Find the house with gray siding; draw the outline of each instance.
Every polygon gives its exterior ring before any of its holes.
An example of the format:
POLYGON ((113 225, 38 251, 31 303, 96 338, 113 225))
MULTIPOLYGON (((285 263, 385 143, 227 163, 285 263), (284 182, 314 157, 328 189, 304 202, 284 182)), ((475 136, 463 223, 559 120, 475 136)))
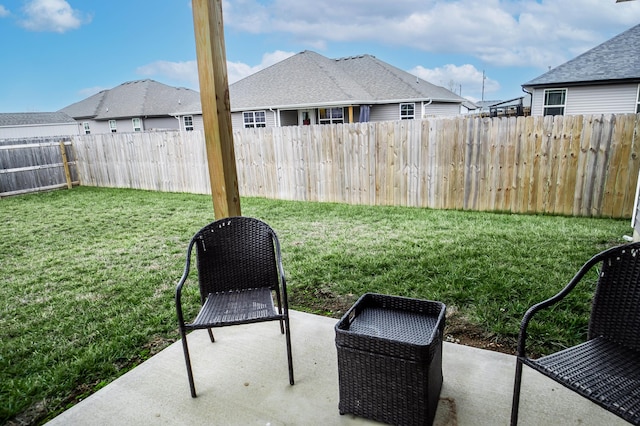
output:
POLYGON ((76 122, 73 118, 66 114, 61 112, 28 112, 24 113, 0 113, 0 139, 29 138, 40 137, 69 136, 78 134, 78 127, 76 122))
POLYGON ((316 124, 346 123, 408 119, 418 119, 429 116, 453 116, 467 111, 469 101, 442 87, 435 85, 369 55, 364 55, 335 59, 330 59, 311 51, 304 51, 297 54, 232 84, 229 88, 233 128, 265 127, 316 124))
POLYGON ((522 85, 524 90, 532 94, 532 102, 531 111, 532 115, 568 115, 613 113, 617 114, 640 113, 640 25, 637 25, 573 59, 522 85))
POLYGON ((102 91, 81 101, 59 110, 76 119, 80 134, 176 130, 180 129, 186 131, 203 128, 199 92, 186 88, 169 86, 153 80, 142 80, 126 82, 114 88, 102 91))

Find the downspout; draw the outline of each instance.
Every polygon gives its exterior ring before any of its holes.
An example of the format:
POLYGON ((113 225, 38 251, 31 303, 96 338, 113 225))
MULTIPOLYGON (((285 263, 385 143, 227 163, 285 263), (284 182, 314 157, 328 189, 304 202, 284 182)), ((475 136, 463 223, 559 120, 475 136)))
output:
POLYGON ((432 98, 429 98, 429 100, 426 104, 423 100, 422 105, 422 118, 424 119, 426 115, 425 108, 425 107, 430 105, 433 101, 432 98))
MULTIPOLYGON (((530 102, 531 100, 529 115, 533 115, 533 93, 526 90, 524 86, 521 86, 523 92, 524 92, 530 95, 530 102)), ((524 110, 524 106, 523 104, 523 108, 524 110)))
POLYGON ((270 111, 274 113, 274 122, 276 127, 281 127, 280 124, 279 116, 279 112, 277 111, 275 111, 271 108, 269 108, 270 111))

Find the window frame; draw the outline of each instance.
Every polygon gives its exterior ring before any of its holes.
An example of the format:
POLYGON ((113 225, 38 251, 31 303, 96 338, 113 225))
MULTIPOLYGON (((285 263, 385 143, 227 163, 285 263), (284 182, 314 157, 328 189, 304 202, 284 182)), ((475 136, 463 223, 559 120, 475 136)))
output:
POLYGON ((84 134, 91 134, 90 125, 90 123, 85 121, 85 122, 82 123, 84 132, 84 134))
POLYGON ((637 96, 636 105, 636 114, 640 114, 640 84, 638 84, 637 96))
POLYGON ((324 108, 318 108, 317 110, 318 124, 344 124, 344 107, 326 107, 324 108), (328 116, 326 115, 328 111, 328 116))
POLYGON ((132 117, 132 127, 134 132, 141 132, 145 129, 143 129, 143 124, 142 119, 138 117, 134 117, 133 119, 132 117), (136 123, 137 121, 138 125, 136 127, 136 123))
POLYGON ((543 116, 552 115, 550 116, 561 115, 565 115, 567 99, 568 92, 568 88, 550 88, 548 89, 544 89, 543 96, 543 116), (550 93, 552 92, 562 93, 562 103, 552 104, 548 103, 550 93), (546 112, 549 110, 559 110, 559 112, 550 114, 546 112))
POLYGON ((108 124, 111 133, 117 133, 117 121, 115 120, 109 120, 108 124))
POLYGON ((415 109, 416 111, 415 103, 400 103, 399 106, 399 114, 400 120, 413 119, 415 119, 415 109), (407 107, 410 106, 412 110, 411 114, 405 113, 405 111, 403 111, 403 107, 407 107))
POLYGON ((266 128, 266 110, 258 110, 256 111, 243 111, 243 124, 244 128, 266 128))
POLYGON ((193 118, 192 114, 187 116, 183 116, 183 122, 184 130, 187 131, 194 131, 193 118), (187 124, 187 119, 190 122, 188 123, 187 124))

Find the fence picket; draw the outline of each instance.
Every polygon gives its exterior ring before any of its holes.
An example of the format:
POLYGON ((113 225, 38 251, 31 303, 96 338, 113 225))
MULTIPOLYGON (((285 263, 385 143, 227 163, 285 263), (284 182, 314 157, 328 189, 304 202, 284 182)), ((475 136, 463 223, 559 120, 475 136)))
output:
MULTIPOLYGON (((485 118, 472 117, 314 126, 247 129, 235 130, 234 135, 239 187, 242 195, 284 199, 454 209, 509 211, 516 213, 546 213, 586 216, 631 217, 640 162, 640 114, 551 117, 485 118)), ((211 193, 203 132, 188 132, 149 132, 130 134, 101 134, 75 136, 67 152, 73 181, 84 185, 134 188, 163 191, 211 193)), ((39 170, 55 169, 60 160, 52 161, 53 151, 60 158, 59 144, 38 148, 31 142, 30 153, 23 155, 28 165, 18 164, 10 141, 0 141, 0 195, 7 195, 7 187, 21 180, 26 184, 50 188, 53 184, 49 175, 22 169, 33 163, 51 164, 39 170)), ((60 166, 61 184, 67 186, 60 166)))

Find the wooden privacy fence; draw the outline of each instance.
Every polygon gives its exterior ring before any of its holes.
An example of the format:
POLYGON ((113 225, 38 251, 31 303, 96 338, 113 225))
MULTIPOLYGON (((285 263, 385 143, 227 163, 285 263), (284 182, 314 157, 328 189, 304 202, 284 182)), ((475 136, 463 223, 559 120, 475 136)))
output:
MULTIPOLYGON (((522 213, 547 213, 578 216, 631 217, 640 162, 640 115, 592 115, 582 116, 485 118, 463 117, 333 125, 248 129, 234 131, 235 150, 241 195, 293 200, 334 202, 375 205, 393 205, 522 213)), ((181 192, 210 193, 203 135, 199 132, 161 132, 155 133, 86 135, 74 137, 82 184, 181 192)))
POLYGON ((75 158, 71 141, 68 137, 50 137, 46 138, 12 139, 0 140, 0 197, 54 189, 65 187, 70 188, 75 184, 79 184, 75 158))

